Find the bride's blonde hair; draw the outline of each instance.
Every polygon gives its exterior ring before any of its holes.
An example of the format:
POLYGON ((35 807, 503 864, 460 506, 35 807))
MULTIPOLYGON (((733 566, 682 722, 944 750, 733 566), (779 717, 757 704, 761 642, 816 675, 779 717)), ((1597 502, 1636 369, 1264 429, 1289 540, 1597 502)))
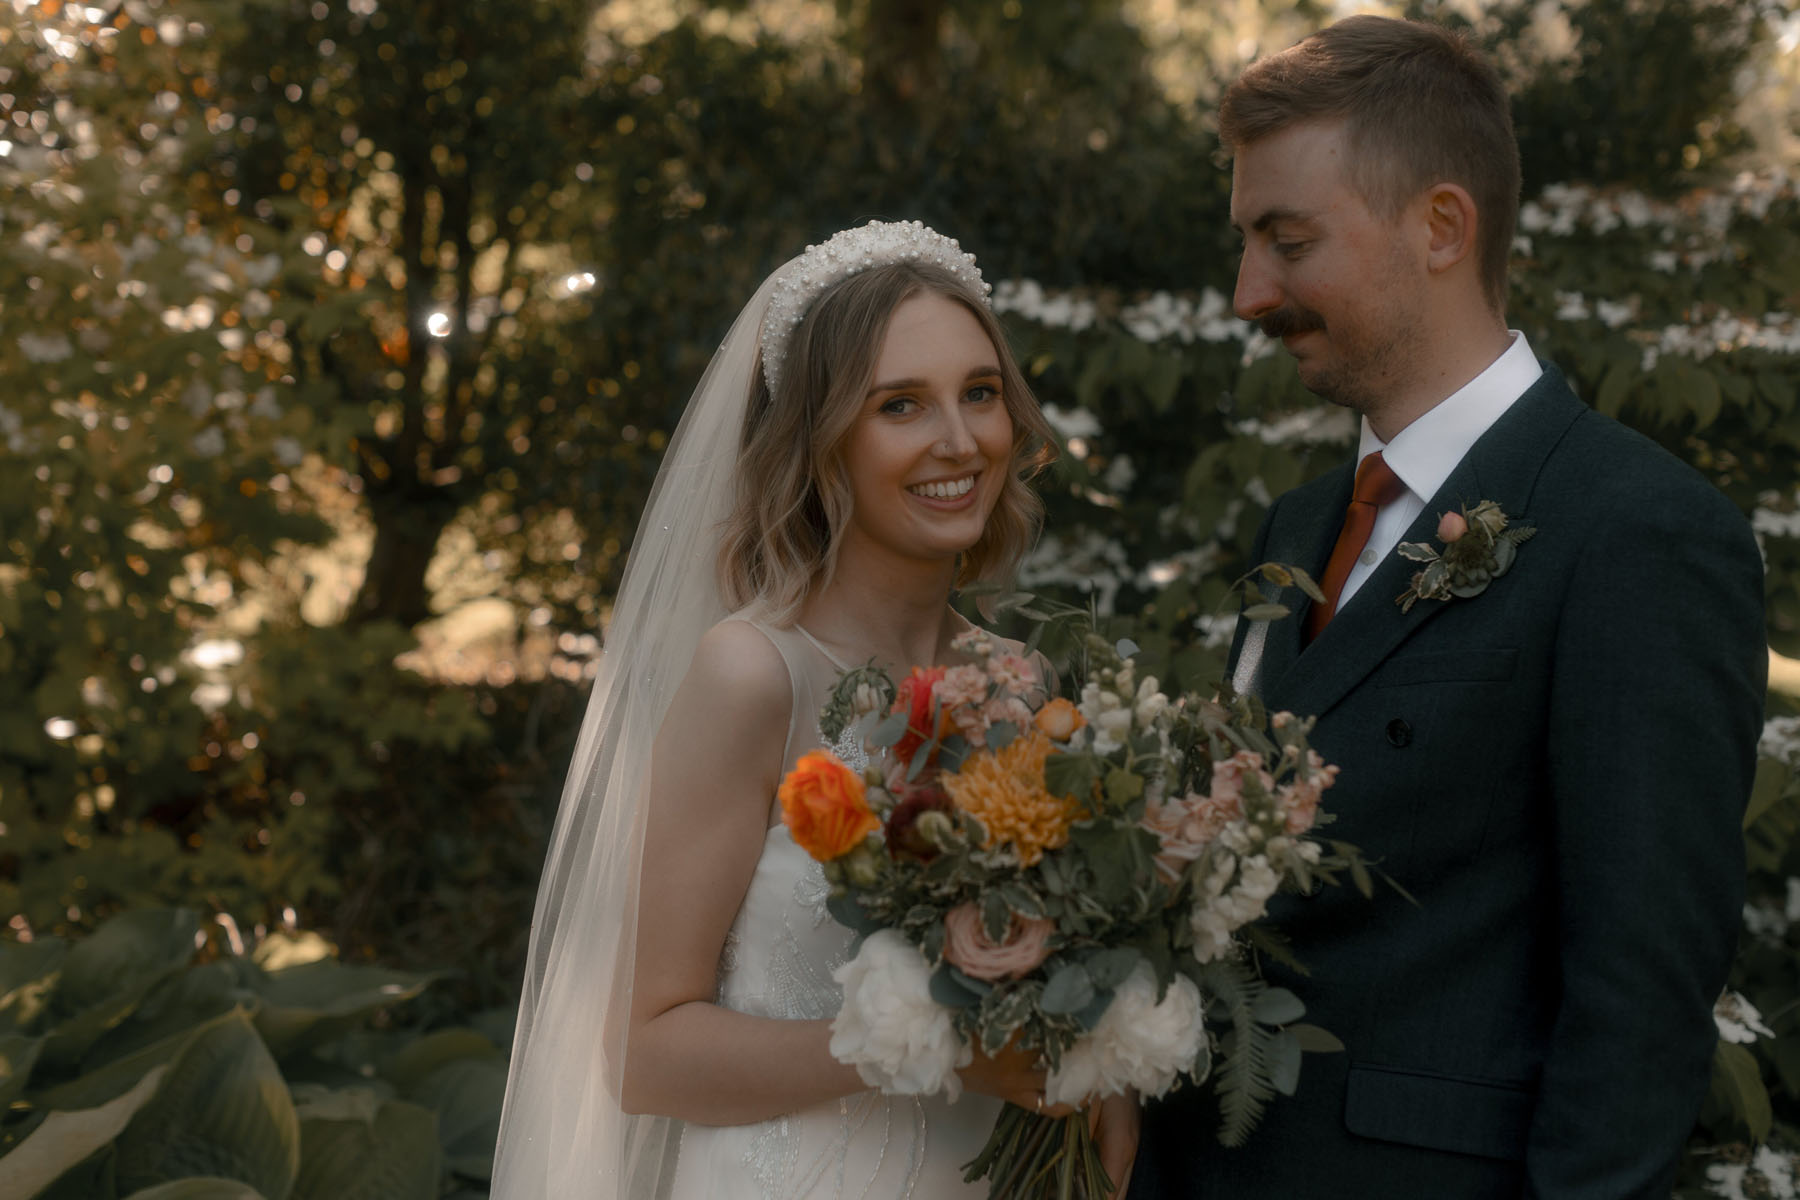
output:
POLYGON ((775 623, 789 624, 812 591, 830 579, 835 566, 839 534, 848 524, 853 501, 842 452, 868 391, 891 316, 906 299, 929 290, 963 305, 977 319, 993 345, 1002 377, 1003 398, 1013 427, 1012 461, 1004 487, 979 541, 961 556, 956 584, 1010 580, 1041 527, 1042 503, 1028 482, 1054 458, 1055 439, 985 299, 948 272, 929 263, 904 261, 870 268, 844 279, 821 294, 792 334, 773 394, 759 360, 741 442, 735 504, 722 532, 718 566, 722 599, 733 610, 759 600, 775 623))

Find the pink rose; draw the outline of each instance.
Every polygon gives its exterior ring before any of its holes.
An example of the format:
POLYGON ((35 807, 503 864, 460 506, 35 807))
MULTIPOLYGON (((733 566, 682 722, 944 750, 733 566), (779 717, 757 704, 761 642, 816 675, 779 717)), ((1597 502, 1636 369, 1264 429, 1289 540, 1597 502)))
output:
POLYGON ((1460 513, 1452 511, 1443 514, 1438 524, 1436 532, 1438 539, 1447 545, 1456 542, 1468 532, 1468 525, 1466 520, 1460 513))
POLYGON ((977 906, 971 901, 947 911, 944 919, 945 933, 944 958, 972 978, 991 982, 1005 978, 1018 979, 1029 973, 1048 957, 1048 942, 1055 925, 1047 919, 1022 917, 1013 913, 1005 941, 996 944, 988 939, 977 906))

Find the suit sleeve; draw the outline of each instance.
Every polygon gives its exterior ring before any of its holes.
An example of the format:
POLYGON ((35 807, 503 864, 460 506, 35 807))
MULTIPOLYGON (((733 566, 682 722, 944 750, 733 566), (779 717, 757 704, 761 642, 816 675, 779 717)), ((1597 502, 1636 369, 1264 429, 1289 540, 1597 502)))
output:
POLYGON ((1760 555, 1742 515, 1704 480, 1684 478, 1643 489, 1589 515, 1593 533, 1567 585, 1556 641, 1547 735, 1559 916, 1560 1001, 1527 1150, 1527 1195, 1545 1200, 1667 1199, 1676 1162, 1705 1090, 1716 1033, 1711 1013, 1731 963, 1746 888, 1741 821, 1752 782, 1767 668, 1760 555))

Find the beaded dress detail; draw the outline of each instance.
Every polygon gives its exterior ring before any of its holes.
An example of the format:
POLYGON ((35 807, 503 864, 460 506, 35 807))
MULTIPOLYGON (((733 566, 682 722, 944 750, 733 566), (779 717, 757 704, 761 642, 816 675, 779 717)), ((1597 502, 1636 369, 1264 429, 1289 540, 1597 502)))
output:
MULTIPOLYGON (((682 1132, 672 1200, 928 1200, 983 1197, 986 1186, 962 1182, 962 1166, 978 1154, 998 1114, 1000 1101, 966 1092, 953 1106, 942 1098, 891 1097, 867 1091, 753 1125, 717 1127, 686 1124, 682 1132)), ((768 829, 760 860, 728 937, 719 972, 718 1004, 737 1011, 774 1018, 819 1019, 836 1015, 842 992, 831 975, 847 959, 852 937, 825 909, 828 890, 820 866, 795 844, 782 824, 768 829)), ((794 699, 785 763, 822 744, 817 716, 843 666, 803 630, 778 628, 738 613, 771 640, 787 662, 794 699)), ((832 748, 855 769, 867 761, 852 736, 832 748)))

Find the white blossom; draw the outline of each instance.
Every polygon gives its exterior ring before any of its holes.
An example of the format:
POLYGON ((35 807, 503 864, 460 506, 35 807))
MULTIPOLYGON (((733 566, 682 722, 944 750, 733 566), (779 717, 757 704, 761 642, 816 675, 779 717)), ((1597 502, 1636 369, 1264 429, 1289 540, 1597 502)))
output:
POLYGON ((1157 1096, 1169 1091, 1178 1072, 1191 1070, 1203 1075, 1210 1053, 1199 990, 1187 977, 1177 974, 1159 1003, 1156 996, 1156 979, 1150 967, 1141 961, 1117 990, 1098 1024, 1064 1053, 1057 1069, 1051 1072, 1046 1085, 1046 1102, 1079 1105, 1091 1097, 1115 1094, 1134 1088, 1142 1095, 1157 1096))
POLYGON ((1747 1200, 1752 1197, 1774 1200, 1792 1200, 1797 1196, 1793 1156, 1766 1145, 1758 1146, 1750 1163, 1715 1163, 1706 1168, 1707 1186, 1713 1194, 1733 1200, 1747 1200), (1754 1178, 1755 1182, 1746 1189, 1746 1178, 1754 1178))
POLYGON ((1772 1038, 1776 1036, 1763 1021, 1759 1012, 1743 994, 1728 990, 1722 993, 1715 1005, 1713 1015, 1720 1037, 1729 1043, 1748 1044, 1755 1042, 1759 1036, 1772 1038))
POLYGON ((54 363, 67 360, 73 354, 73 347, 68 337, 60 332, 45 334, 29 332, 18 336, 17 343, 28 361, 35 363, 54 363))
POLYGON ((833 1021, 829 1050, 838 1061, 855 1066, 863 1081, 887 1094, 932 1095, 942 1091, 950 1101, 959 1097, 962 1083, 955 1070, 972 1062, 972 1049, 957 1035, 950 1010, 933 1000, 930 993, 931 966, 914 946, 895 930, 884 929, 868 937, 855 957, 835 971, 832 978, 843 987, 843 1005, 833 1021))

